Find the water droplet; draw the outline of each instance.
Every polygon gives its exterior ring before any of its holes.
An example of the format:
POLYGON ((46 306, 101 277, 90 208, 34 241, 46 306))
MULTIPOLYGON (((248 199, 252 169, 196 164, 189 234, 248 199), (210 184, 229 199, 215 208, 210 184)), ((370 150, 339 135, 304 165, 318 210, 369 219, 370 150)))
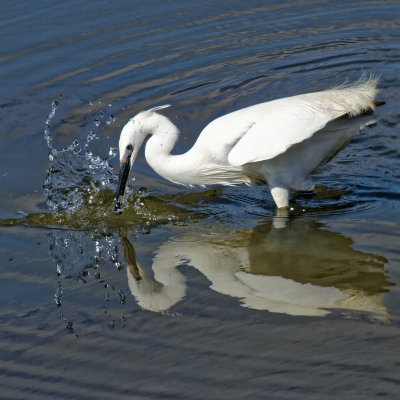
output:
POLYGON ((127 299, 127 297, 124 291, 120 290, 119 291, 119 296, 120 302, 121 304, 125 304, 127 299))
POLYGON ((73 332, 73 323, 71 321, 67 321, 66 329, 68 333, 72 334, 73 332))
POLYGON ((109 125, 114 123, 116 119, 114 116, 115 115, 110 115, 108 119, 106 121, 107 124, 109 125))
POLYGON ((109 154, 108 153, 109 158, 111 158, 115 157, 118 152, 118 148, 112 147, 110 147, 109 154))

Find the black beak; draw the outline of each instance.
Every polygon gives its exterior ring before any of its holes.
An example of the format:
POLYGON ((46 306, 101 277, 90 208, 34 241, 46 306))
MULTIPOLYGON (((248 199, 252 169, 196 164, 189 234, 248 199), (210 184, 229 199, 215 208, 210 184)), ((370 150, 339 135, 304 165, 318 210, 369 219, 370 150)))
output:
POLYGON ((130 146, 129 145, 125 154, 124 160, 126 160, 121 163, 120 167, 119 178, 116 194, 115 201, 115 206, 114 211, 117 211, 116 212, 120 210, 120 204, 119 197, 124 195, 125 189, 129 174, 130 170, 130 162, 132 151, 132 147, 130 146))

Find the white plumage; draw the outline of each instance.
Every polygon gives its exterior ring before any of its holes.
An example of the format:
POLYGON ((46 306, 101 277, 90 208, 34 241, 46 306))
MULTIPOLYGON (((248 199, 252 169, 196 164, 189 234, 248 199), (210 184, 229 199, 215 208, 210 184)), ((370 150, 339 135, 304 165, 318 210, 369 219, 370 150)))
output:
POLYGON ((309 174, 326 162, 348 142, 362 127, 363 120, 355 117, 375 109, 375 102, 377 79, 370 78, 324 91, 293 96, 251 106, 225 115, 216 119, 207 125, 200 134, 196 142, 189 151, 181 155, 170 154, 179 136, 179 130, 168 118, 156 112, 164 106, 141 112, 127 122, 121 133, 119 144, 121 166, 120 179, 116 202, 123 193, 127 177, 136 157, 138 151, 146 136, 151 135, 146 145, 145 154, 147 162, 161 176, 175 183, 186 185, 203 185, 218 184, 225 185, 248 184, 255 180, 267 182, 278 208, 289 206, 289 189, 301 190, 313 188, 307 181, 309 174))

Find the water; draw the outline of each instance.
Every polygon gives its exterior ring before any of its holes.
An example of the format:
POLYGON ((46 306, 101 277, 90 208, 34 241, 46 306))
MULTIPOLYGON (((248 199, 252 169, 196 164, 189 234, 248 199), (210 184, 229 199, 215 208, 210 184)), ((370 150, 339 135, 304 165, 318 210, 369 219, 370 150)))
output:
POLYGON ((188 2, 118 2, 20 2, 7 6, 0 18, 3 39, 0 49, 0 116, 2 120, 0 178, 3 189, 0 199, 0 344, 0 381, 3 398, 146 399, 175 398, 267 398, 275 399, 318 398, 396 398, 399 391, 400 176, 399 101, 400 7, 395 1, 323 2, 208 2, 197 8, 188 2), (165 182, 150 169, 140 152, 120 216, 112 212, 118 165, 116 154, 119 133, 126 120, 141 110, 168 103, 173 106, 163 111, 183 131, 174 154, 188 150, 205 124, 220 115, 262 101, 322 89, 359 78, 363 71, 381 75, 379 98, 387 102, 374 113, 377 120, 313 177, 317 191, 295 194, 290 212, 277 214, 266 187, 187 189, 165 182))

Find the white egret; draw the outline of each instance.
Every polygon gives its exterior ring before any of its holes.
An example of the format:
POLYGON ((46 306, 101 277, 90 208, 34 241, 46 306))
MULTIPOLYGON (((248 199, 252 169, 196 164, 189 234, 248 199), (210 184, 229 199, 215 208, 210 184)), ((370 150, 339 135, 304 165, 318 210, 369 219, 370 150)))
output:
POLYGON ((371 78, 327 90, 284 98, 251 106, 222 116, 212 121, 203 129, 193 147, 183 155, 174 155, 170 154, 179 136, 179 130, 168 118, 155 112, 168 106, 161 106, 139 113, 128 121, 122 130, 119 142, 120 162, 121 166, 116 198, 116 209, 119 209, 119 196, 123 195, 129 173, 139 150, 147 135, 151 135, 146 145, 145 156, 148 163, 159 175, 177 184, 190 185, 208 185, 215 184, 226 185, 249 184, 255 181, 265 182, 269 185, 272 196, 278 208, 289 207, 289 190, 312 190, 313 186, 307 181, 307 177, 339 151, 361 128, 360 121, 354 117, 372 112, 377 104, 375 100, 378 79, 371 78), (329 129, 338 120, 347 120, 346 128, 329 129), (348 128, 355 120, 358 125, 356 130, 348 128))

